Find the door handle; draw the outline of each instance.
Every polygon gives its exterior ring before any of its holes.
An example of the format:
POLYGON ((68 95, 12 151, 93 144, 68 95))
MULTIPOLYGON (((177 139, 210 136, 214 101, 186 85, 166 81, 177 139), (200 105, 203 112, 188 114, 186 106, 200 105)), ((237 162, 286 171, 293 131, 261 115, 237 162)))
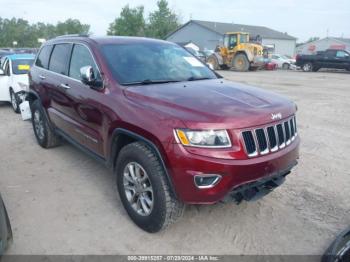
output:
POLYGON ((46 77, 42 75, 39 75, 39 78, 42 80, 46 79, 46 77))
POLYGON ((62 83, 61 85, 60 83, 60 87, 66 89, 70 89, 70 86, 67 85, 62 83))

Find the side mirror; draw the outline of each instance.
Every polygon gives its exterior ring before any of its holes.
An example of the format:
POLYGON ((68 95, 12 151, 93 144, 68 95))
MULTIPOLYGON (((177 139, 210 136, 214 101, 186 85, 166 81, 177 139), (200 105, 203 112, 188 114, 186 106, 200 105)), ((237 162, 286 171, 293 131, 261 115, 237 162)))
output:
POLYGON ((6 75, 5 74, 4 72, 1 68, 0 70, 0 76, 6 75))
POLYGON ((93 88, 98 89, 100 89, 102 86, 102 81, 98 80, 95 75, 95 73, 92 67, 90 66, 85 66, 80 69, 80 74, 81 80, 84 84, 88 85, 93 88))

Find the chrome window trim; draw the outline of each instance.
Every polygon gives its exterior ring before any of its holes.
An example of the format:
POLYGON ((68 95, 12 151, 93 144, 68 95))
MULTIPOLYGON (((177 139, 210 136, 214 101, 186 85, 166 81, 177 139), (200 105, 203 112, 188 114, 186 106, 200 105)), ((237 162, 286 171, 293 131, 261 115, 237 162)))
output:
MULTIPOLYGON (((68 73, 69 75, 69 70, 71 59, 72 54, 74 47, 74 45, 82 45, 86 47, 89 51, 91 55, 101 77, 102 79, 102 72, 91 50, 88 45, 85 44, 80 42, 68 41, 63 41, 65 42, 60 42, 47 44, 42 46, 39 51, 38 54, 35 59, 33 67, 35 67, 41 70, 43 70, 47 72, 52 73, 59 76, 62 76, 69 79, 82 84, 86 86, 81 80, 78 80, 67 75, 61 74, 42 67, 40 67, 36 65, 36 61, 43 47, 51 45, 53 46, 60 44, 71 44, 73 45, 72 49, 70 53, 68 68, 68 73)), ((54 47, 53 48, 50 55, 49 62, 48 66, 49 66, 51 58, 52 53, 54 49, 54 47)))

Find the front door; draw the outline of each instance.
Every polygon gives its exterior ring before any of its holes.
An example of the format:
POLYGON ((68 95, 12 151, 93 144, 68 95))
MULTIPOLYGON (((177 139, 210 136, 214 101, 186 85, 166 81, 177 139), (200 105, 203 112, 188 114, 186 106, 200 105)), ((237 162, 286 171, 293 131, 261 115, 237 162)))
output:
POLYGON ((342 50, 338 50, 336 53, 335 59, 336 63, 336 68, 341 69, 345 69, 349 68, 350 62, 350 58, 349 53, 346 52, 342 50))
POLYGON ((101 74, 89 49, 85 45, 79 44, 75 44, 72 51, 68 73, 68 77, 64 78, 60 84, 66 87, 64 93, 71 106, 65 108, 65 113, 69 118, 71 126, 69 131, 69 135, 86 148, 98 155, 102 157, 104 156, 103 143, 103 130, 102 126, 103 118, 103 108, 106 108, 98 101, 103 101, 102 96, 104 96, 103 91, 95 90, 80 81, 80 69, 85 66, 92 66, 97 79, 101 80, 101 74))

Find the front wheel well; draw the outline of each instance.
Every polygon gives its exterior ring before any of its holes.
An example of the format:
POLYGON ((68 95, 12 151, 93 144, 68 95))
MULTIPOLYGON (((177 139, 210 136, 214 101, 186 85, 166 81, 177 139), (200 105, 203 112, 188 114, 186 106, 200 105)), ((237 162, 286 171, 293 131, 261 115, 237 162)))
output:
POLYGON ((153 151, 160 161, 165 172, 167 180, 172 191, 173 195, 177 197, 174 187, 173 182, 168 172, 169 171, 164 161, 165 161, 164 157, 159 149, 156 144, 144 137, 138 134, 122 128, 117 128, 114 132, 112 136, 112 143, 111 147, 110 156, 108 159, 107 164, 110 168, 111 166, 113 170, 116 170, 116 165, 119 154, 122 148, 131 143, 138 142, 144 143, 146 147, 153 151))
POLYGON ((129 135, 121 133, 122 134, 118 134, 113 140, 112 149, 112 157, 111 157, 113 168, 114 169, 116 168, 116 164, 118 156, 122 148, 129 144, 130 144, 137 141, 138 140, 129 135))

